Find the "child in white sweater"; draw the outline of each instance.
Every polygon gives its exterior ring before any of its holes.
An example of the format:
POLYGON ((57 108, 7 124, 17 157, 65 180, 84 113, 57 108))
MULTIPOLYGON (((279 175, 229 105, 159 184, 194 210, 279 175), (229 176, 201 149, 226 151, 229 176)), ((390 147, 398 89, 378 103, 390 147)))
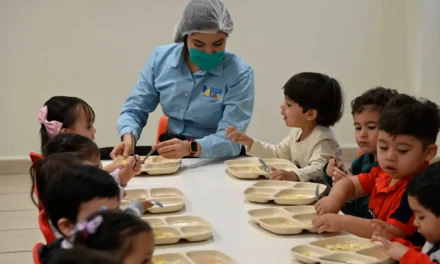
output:
POLYGON ((287 127, 292 127, 290 134, 283 141, 276 145, 271 144, 254 139, 239 131, 234 127, 229 127, 226 131, 226 136, 231 140, 246 146, 247 154, 262 158, 278 158, 290 160, 300 169, 293 171, 288 171, 272 168, 270 179, 275 180, 306 181, 323 182, 323 168, 330 158, 334 157, 334 151, 339 146, 330 127, 340 120, 343 112, 343 97, 341 88, 337 80, 324 74, 304 72, 294 76, 283 86, 285 98, 281 106, 281 113, 287 127))

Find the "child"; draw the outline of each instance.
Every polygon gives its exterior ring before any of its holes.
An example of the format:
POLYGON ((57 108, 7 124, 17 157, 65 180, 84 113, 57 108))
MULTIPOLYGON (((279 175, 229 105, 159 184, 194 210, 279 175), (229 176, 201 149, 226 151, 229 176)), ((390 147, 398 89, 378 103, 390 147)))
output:
MULTIPOLYGON (((50 245, 46 246, 40 255, 41 260, 46 264, 52 257, 52 250, 58 248, 68 248, 70 241, 63 239, 70 235, 76 223, 85 219, 93 213, 103 206, 113 209, 119 208, 120 192, 118 186, 112 177, 106 172, 93 165, 84 158, 81 159, 77 153, 62 153, 49 156, 37 162, 34 169, 37 188, 41 202, 47 215, 54 227, 64 238, 56 240, 50 245), (86 165, 78 165, 82 163, 86 165)), ((125 212, 139 216, 148 208, 153 205, 148 201, 132 201, 129 207, 124 210, 125 212)))
MULTIPOLYGON (((38 121, 41 125, 40 129, 41 145, 41 152, 49 141, 49 140, 61 133, 71 133, 78 134, 93 140, 95 137, 96 130, 93 125, 95 118, 95 114, 91 106, 81 99, 76 97, 64 96, 55 96, 46 101, 39 114, 38 121)), ((133 177, 141 172, 140 162, 137 162, 137 166, 134 168, 126 165, 124 170, 120 172, 118 168, 119 163, 113 163, 103 168, 110 173, 114 172, 116 174, 129 174, 122 177, 133 177)), ((126 164, 132 164, 134 161, 134 157, 129 157, 126 164)))
POLYGON ((333 155, 338 144, 332 131, 329 127, 334 125, 341 118, 343 111, 343 97, 339 83, 334 79, 324 74, 303 72, 294 76, 283 86, 285 98, 281 106, 281 113, 287 127, 293 127, 288 137, 278 144, 274 145, 259 141, 248 136, 233 127, 229 127, 226 131, 226 136, 231 140, 246 146, 247 154, 263 158, 278 158, 290 160, 297 165, 299 169, 295 171, 287 171, 280 169, 272 169, 270 180, 308 181, 323 182, 323 167, 333 155))
POLYGON ((405 194, 407 183, 415 175, 426 168, 430 160, 435 157, 437 150, 436 140, 440 125, 440 117, 438 105, 428 100, 420 100, 404 94, 394 96, 384 109, 379 118, 378 150, 377 157, 380 167, 373 167, 369 173, 362 173, 356 176, 343 179, 334 185, 328 197, 322 198, 316 205, 316 211, 319 216, 313 219, 313 224, 317 227, 319 232, 327 231, 332 232, 345 231, 361 237, 371 238, 373 230, 369 220, 347 215, 337 215, 345 201, 359 197, 370 196, 369 208, 371 214, 370 218, 383 220, 391 226, 390 231, 393 236, 407 238, 417 245, 422 242, 412 221, 414 215, 408 204, 408 200, 405 194))
POLYGON ((115 258, 125 263, 141 263, 152 264, 152 256, 154 251, 155 239, 154 235, 150 226, 147 222, 139 218, 118 211, 104 210, 95 213, 86 220, 77 224, 72 239, 74 248, 80 246, 102 251, 110 254, 115 258))
MULTIPOLYGON (((408 184, 407 189, 408 199, 409 205, 414 212, 415 216, 414 224, 418 229, 418 231, 427 241, 423 248, 421 253, 417 251, 413 248, 409 248, 397 242, 389 242, 388 237, 387 226, 377 222, 376 228, 373 234, 372 241, 377 241, 383 244, 383 249, 389 256, 403 264, 409 264, 440 263, 440 206, 438 202, 438 195, 440 192, 440 163, 435 163, 412 179, 408 184)), ((407 246, 411 246, 409 242, 407 246)))
POLYGON ((77 247, 72 249, 63 251, 52 260, 50 264, 123 264, 123 262, 116 260, 109 254, 102 252, 81 247, 77 247))
MULTIPOLYGON (((397 90, 388 89, 381 87, 377 87, 367 91, 360 96, 356 98, 351 102, 352 114, 354 122, 355 132, 355 141, 364 153, 352 162, 351 168, 346 172, 355 175, 362 173, 367 173, 374 167, 378 166, 377 157, 376 158, 377 148, 378 124, 380 114, 385 106, 392 97, 398 94, 397 90)), ((369 197, 367 196, 347 201, 341 211, 345 214, 365 218, 369 215, 368 211, 369 197)), ((342 164, 338 164, 335 159, 330 159, 329 163, 324 168, 324 178, 330 187, 338 181, 349 176, 341 170, 342 164)))

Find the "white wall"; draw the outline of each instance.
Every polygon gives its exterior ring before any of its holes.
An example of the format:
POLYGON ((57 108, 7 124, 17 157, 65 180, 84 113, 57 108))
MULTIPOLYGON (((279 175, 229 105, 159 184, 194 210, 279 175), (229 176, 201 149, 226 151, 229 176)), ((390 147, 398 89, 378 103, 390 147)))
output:
MULTIPOLYGON (((434 89, 439 80, 438 70, 439 63, 439 2, 434 0, 419 2, 414 1, 386 0, 356 1, 348 0, 320 1, 285 0, 264 1, 242 0, 226 2, 236 24, 236 30, 229 39, 228 48, 241 56, 254 67, 256 74, 256 98, 254 116, 248 131, 250 135, 275 143, 289 133, 279 114, 279 105, 283 97, 281 88, 286 80, 299 71, 320 71, 336 77, 343 85, 346 97, 346 115, 335 129, 341 145, 354 145, 352 122, 349 112, 349 101, 366 89, 378 85, 396 88, 402 91, 413 91, 412 84, 419 83, 432 87, 430 96, 436 96, 434 89), (421 16, 430 16, 420 23, 423 29, 420 34, 419 17, 411 5, 420 7, 421 16), (418 34, 424 36, 421 44, 411 38, 418 34), (431 52, 436 52, 436 60, 431 61, 431 52)), ((75 1, 43 0, 1 0, 0 5, 0 69, 1 107, 0 156, 25 155, 30 151, 38 150, 39 145, 37 117, 38 112, 45 100, 54 95, 73 95, 85 99, 96 110, 97 143, 101 146, 111 146, 119 141, 115 123, 123 103, 137 80, 140 70, 155 46, 172 42, 173 29, 187 1, 172 0, 160 1, 79 0, 75 1)), ((159 108, 151 117, 141 140, 141 144, 151 144, 155 139, 157 121, 162 112, 159 108)))

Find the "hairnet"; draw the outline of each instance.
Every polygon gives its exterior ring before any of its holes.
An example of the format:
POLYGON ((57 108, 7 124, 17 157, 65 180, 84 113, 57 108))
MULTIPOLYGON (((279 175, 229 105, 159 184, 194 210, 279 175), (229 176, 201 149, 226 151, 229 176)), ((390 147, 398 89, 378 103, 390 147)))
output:
POLYGON ((184 41, 184 36, 196 33, 214 33, 219 31, 224 32, 229 35, 233 31, 234 25, 226 6, 221 0, 191 0, 189 4, 187 5, 177 26, 176 25, 174 40, 176 43, 184 41))

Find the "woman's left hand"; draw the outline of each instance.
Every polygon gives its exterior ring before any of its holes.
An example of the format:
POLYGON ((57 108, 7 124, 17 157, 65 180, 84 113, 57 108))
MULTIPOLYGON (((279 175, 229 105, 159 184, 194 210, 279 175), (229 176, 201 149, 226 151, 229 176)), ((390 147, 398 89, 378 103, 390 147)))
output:
POLYGON ((153 149, 156 149, 161 156, 168 159, 179 159, 183 157, 191 155, 190 154, 190 142, 188 141, 183 141, 175 138, 167 141, 161 142, 153 146, 153 149))

